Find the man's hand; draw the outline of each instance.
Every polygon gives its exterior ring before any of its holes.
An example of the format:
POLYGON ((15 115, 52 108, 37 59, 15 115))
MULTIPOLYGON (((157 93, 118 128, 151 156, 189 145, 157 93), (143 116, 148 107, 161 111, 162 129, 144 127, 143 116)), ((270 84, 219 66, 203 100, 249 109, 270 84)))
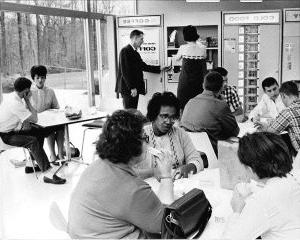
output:
POLYGON ((31 130, 32 127, 31 126, 30 122, 26 121, 25 120, 22 124, 21 131, 27 131, 31 130))
POLYGON ((135 88, 133 89, 131 89, 131 95, 132 97, 136 97, 137 95, 137 89, 135 88))
POLYGON ((268 125, 269 124, 265 123, 258 121, 254 121, 254 127, 255 127, 260 131, 265 131, 268 129, 268 125))
POLYGON ((163 66, 159 69, 162 71, 170 71, 172 67, 171 65, 169 66, 163 66))
POLYGON ((239 193, 237 189, 235 189, 233 193, 233 195, 231 201, 231 206, 233 210, 233 212, 240 213, 241 213, 246 203, 245 204, 245 200, 243 196, 239 193))
POLYGON ((32 92, 30 91, 28 92, 26 92, 28 93, 24 95, 24 99, 26 102, 29 101, 30 97, 32 96, 32 92))

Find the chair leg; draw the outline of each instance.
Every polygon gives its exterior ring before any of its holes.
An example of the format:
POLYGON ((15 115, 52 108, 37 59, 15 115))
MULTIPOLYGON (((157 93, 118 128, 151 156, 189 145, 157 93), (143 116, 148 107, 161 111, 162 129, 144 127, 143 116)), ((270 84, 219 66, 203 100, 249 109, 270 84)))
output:
POLYGON ((88 130, 93 129, 95 128, 88 127, 90 128, 86 128, 83 133, 83 136, 81 149, 81 153, 79 157, 81 159, 82 159, 83 162, 83 150, 85 138, 86 132, 88 130))
POLYGON ((80 157, 83 161, 83 150, 85 138, 86 131, 90 128, 85 128, 87 129, 84 129, 82 142, 81 151, 80 157))
MULTIPOLYGON (((30 155, 29 153, 29 158, 30 158, 34 173, 37 179, 38 179, 38 176, 35 169, 35 165, 33 160, 30 155)), ((27 155, 24 147, 23 149, 26 160, 28 160, 27 155)), ((28 150, 27 148, 28 152, 30 152, 29 148, 28 150)))

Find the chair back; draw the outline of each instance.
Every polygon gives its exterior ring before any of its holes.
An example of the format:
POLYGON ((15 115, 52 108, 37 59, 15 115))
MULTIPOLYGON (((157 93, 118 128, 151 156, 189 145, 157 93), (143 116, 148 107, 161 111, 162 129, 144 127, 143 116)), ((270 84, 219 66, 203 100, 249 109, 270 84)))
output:
POLYGON ((300 169, 300 152, 299 150, 296 156, 293 160, 293 169, 300 169))
POLYGON ((62 212, 57 203, 58 202, 52 202, 50 206, 49 217, 51 224, 57 229, 61 231, 67 232, 67 222, 62 212))
POLYGON ((205 153, 207 157, 208 161, 208 168, 217 168, 218 166, 218 161, 215 153, 209 138, 206 132, 188 132, 189 135, 197 151, 200 151, 205 153))

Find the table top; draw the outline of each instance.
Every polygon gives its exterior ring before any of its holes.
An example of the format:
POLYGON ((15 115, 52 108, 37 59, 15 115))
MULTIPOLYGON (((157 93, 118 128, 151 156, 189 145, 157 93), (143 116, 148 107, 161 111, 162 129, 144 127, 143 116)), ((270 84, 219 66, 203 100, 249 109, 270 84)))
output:
MULTIPOLYGON (((221 239, 226 223, 228 219, 232 212, 230 202, 232 195, 232 191, 220 187, 220 173, 218 168, 216 169, 206 169, 194 175, 187 179, 179 179, 174 182, 174 194, 176 199, 182 196, 186 193, 194 188, 198 188, 203 190, 212 207, 212 215, 205 229, 200 238, 201 239, 221 239)), ((151 178, 145 180, 151 187, 154 192, 158 192, 159 186, 158 182, 155 178, 151 178)))
POLYGON ((238 135, 239 138, 243 137, 246 133, 253 133, 257 131, 257 130, 254 126, 253 122, 249 121, 245 121, 247 122, 239 123, 238 124, 238 125, 240 129, 240 131, 238 135))
POLYGON ((84 111, 82 112, 82 116, 80 118, 71 120, 66 117, 64 111, 59 109, 50 109, 43 112, 39 113, 38 114, 38 120, 37 124, 41 126, 42 127, 48 127, 62 125, 70 124, 88 121, 90 120, 94 120, 108 116, 106 112, 95 111, 97 112, 89 113, 88 111, 84 111))

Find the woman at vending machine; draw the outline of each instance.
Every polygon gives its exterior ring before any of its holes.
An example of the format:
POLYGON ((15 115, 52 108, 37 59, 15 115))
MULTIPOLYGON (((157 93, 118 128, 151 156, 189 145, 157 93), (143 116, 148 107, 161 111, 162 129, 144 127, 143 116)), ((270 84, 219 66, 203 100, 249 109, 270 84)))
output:
POLYGON ((199 37, 196 27, 190 25, 183 28, 183 34, 184 40, 188 43, 181 45, 175 58, 178 62, 182 60, 182 65, 179 80, 177 92, 177 96, 180 102, 180 106, 181 110, 183 110, 187 102, 192 98, 199 94, 204 90, 202 86, 204 77, 207 72, 206 61, 205 62, 206 54, 206 48, 203 44, 198 41, 199 37))

